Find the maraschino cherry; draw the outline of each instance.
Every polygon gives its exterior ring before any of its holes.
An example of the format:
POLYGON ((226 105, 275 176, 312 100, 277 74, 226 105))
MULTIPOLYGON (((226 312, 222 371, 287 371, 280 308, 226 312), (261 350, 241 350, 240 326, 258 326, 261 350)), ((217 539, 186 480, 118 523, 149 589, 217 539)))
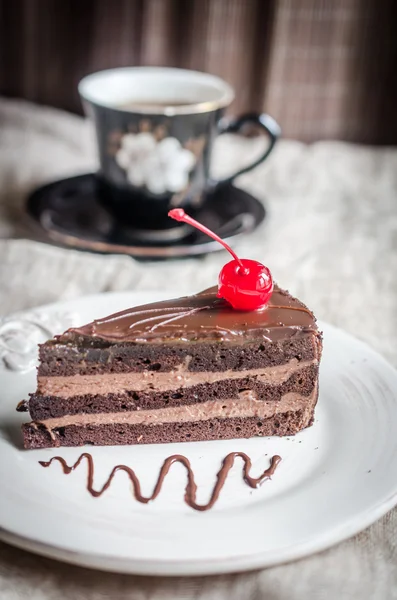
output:
POLYGON ((213 232, 186 214, 184 210, 179 208, 169 211, 168 215, 172 218, 178 221, 184 222, 198 229, 220 243, 235 259, 225 264, 219 275, 218 284, 218 292, 217 296, 226 300, 235 310, 250 311, 259 310, 265 308, 269 300, 273 290, 273 280, 269 269, 262 264, 256 261, 248 259, 240 259, 225 241, 213 232))

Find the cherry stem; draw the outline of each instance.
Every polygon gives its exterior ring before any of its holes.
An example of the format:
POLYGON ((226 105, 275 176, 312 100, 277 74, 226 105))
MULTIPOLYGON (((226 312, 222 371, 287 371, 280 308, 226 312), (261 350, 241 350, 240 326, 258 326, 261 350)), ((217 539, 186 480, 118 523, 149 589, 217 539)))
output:
POLYGON ((177 221, 184 222, 196 228, 210 237, 221 244, 233 257, 237 262, 241 269, 241 274, 247 274, 248 270, 243 264, 242 262, 229 245, 216 234, 206 227, 191 217, 186 214, 184 210, 180 208, 176 208, 169 211, 167 215, 177 221))

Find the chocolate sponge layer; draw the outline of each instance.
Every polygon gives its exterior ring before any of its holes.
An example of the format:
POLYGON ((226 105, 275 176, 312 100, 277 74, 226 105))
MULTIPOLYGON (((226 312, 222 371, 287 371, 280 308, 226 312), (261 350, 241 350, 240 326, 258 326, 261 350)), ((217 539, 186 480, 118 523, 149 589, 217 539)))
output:
POLYGON ((216 343, 200 343, 144 344, 123 344, 109 343, 103 347, 95 347, 56 343, 53 339, 40 346, 38 376, 69 376, 77 374, 86 375, 92 374, 152 371, 166 372, 175 369, 189 357, 188 370, 194 372, 237 370, 261 368, 285 364, 295 358, 299 360, 311 360, 318 357, 321 349, 321 336, 313 331, 304 336, 301 332, 299 336, 276 342, 261 341, 255 344, 216 343))
POLYGON ((313 365, 301 369, 280 385, 270 385, 259 382, 252 377, 224 380, 214 383, 183 387, 167 392, 132 392, 121 394, 109 394, 105 396, 93 394, 89 394, 67 398, 61 398, 54 396, 42 396, 34 393, 27 404, 33 420, 43 420, 63 416, 68 414, 73 415, 81 413, 89 414, 100 413, 126 412, 137 410, 146 410, 193 404, 214 400, 237 398, 239 393, 248 389, 253 391, 257 394, 258 400, 273 400, 277 402, 284 394, 294 391, 306 396, 311 393, 317 380, 318 372, 318 365, 313 365))
POLYGON ((214 419, 195 422, 165 423, 151 426, 143 425, 114 424, 91 426, 80 426, 72 425, 54 430, 54 440, 43 426, 23 425, 24 444, 26 448, 35 449, 62 446, 107 445, 122 445, 214 440, 241 438, 250 438, 256 436, 276 436, 292 435, 312 424, 314 407, 309 411, 300 410, 282 413, 267 419, 261 420, 255 417, 222 419, 214 419))

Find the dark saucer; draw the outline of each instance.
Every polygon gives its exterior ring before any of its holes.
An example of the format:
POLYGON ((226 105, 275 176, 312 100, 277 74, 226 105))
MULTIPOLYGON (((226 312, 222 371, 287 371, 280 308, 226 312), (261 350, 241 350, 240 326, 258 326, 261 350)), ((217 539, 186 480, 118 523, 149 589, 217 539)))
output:
MULTIPOLYGON (((183 237, 176 235, 175 229, 165 230, 162 241, 150 241, 150 232, 145 232, 144 240, 139 229, 134 229, 119 222, 102 207, 96 196, 96 182, 94 174, 85 174, 55 182, 37 189, 27 200, 27 213, 53 242, 73 248, 103 253, 125 254, 139 258, 164 258, 198 256, 223 249, 220 245, 197 230, 192 229, 191 233, 181 230, 183 237)), ((195 212, 193 216, 224 239, 228 239, 254 230, 264 219, 265 211, 261 203, 251 195, 231 185, 227 185, 207 195, 204 206, 195 212)), ((153 232, 157 237, 159 232, 153 232)))

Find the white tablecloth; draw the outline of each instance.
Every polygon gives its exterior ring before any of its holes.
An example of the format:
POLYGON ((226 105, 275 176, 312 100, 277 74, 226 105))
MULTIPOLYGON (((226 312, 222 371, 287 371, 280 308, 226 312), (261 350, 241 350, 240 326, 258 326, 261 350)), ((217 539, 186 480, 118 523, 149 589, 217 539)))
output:
MULTIPOLYGON (((253 234, 240 242, 238 248, 242 256, 261 260, 269 265, 279 283, 308 303, 319 317, 347 330, 368 343, 397 366, 397 149, 363 147, 334 142, 322 142, 309 146, 293 141, 281 141, 266 164, 240 178, 238 184, 265 202, 269 212, 266 222, 253 234)), ((98 292, 133 289, 154 289, 175 290, 175 294, 212 285, 227 256, 221 253, 201 259, 155 263, 138 263, 128 257, 95 255, 58 248, 32 240, 35 236, 22 218, 25 195, 36 186, 54 179, 92 170, 96 162, 91 128, 84 120, 52 109, 41 108, 22 102, 0 100, 0 314, 45 303, 98 292)), ((299 600, 308 598, 369 599, 397 599, 397 509, 361 534, 325 552, 291 564, 251 573, 202 578, 149 578, 107 574, 65 565, 29 554, 0 543, 0 600, 30 599, 35 600, 168 600, 299 600)), ((216 173, 227 173, 260 150, 262 139, 240 139, 223 136, 217 145, 214 162, 216 173)))

